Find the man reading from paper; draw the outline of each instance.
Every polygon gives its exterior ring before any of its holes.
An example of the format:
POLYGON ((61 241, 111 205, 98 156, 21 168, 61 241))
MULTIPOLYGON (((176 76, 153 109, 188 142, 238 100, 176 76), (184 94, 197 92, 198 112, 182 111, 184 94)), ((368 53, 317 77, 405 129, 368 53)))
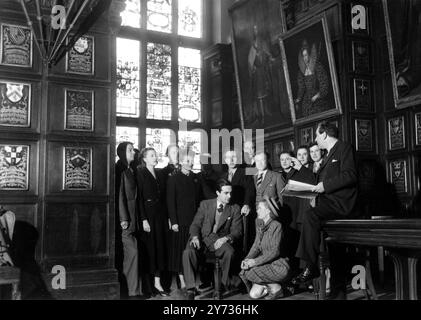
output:
POLYGON ((352 146, 345 142, 338 140, 338 128, 334 125, 323 121, 318 127, 316 131, 316 141, 321 149, 326 149, 327 153, 322 162, 319 169, 316 174, 317 185, 313 187, 312 191, 318 193, 314 207, 310 208, 303 217, 301 234, 296 256, 306 262, 304 270, 296 277, 292 281, 293 284, 297 284, 304 283, 318 276, 317 259, 318 259, 320 243, 320 229, 323 222, 332 219, 338 219, 346 217, 352 213, 356 204, 357 194, 357 174, 355 166, 354 152, 352 146))

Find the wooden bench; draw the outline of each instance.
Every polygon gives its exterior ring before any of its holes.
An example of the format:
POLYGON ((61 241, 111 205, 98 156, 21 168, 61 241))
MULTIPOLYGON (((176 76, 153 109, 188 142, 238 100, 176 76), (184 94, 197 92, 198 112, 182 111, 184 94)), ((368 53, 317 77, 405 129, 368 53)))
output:
POLYGON ((15 267, 5 266, 0 266, 0 286, 3 285, 12 285, 12 300, 21 300, 21 295, 19 287, 20 281, 20 269, 15 267))
POLYGON ((421 255, 421 219, 387 219, 385 220, 336 220, 328 221, 324 224, 323 229, 327 236, 326 241, 336 243, 348 244, 352 245, 368 247, 382 247, 388 251, 393 261, 395 272, 395 284, 396 300, 417 300, 417 276, 416 269, 418 260, 421 255))

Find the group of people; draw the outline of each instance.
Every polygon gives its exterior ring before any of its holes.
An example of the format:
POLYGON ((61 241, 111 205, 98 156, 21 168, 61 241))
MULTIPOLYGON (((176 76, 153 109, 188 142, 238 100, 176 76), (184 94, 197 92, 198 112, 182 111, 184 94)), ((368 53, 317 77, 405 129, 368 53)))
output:
POLYGON ((321 123, 316 130, 316 142, 308 147, 298 147, 296 156, 288 151, 280 153, 281 172, 272 171, 265 152, 255 152, 255 148, 246 148, 249 160, 247 164, 240 162, 242 154, 236 150, 227 150, 224 155, 226 171, 214 177, 212 185, 203 173, 192 173, 194 155, 188 150, 181 150, 175 145, 168 146, 169 165, 163 169, 155 170, 157 155, 153 148, 145 148, 139 153, 140 165, 131 165, 135 158, 133 145, 127 142, 119 144, 117 152, 120 159, 119 214, 123 247, 123 272, 130 296, 141 296, 141 272, 154 276, 152 293, 167 296, 171 295, 170 291, 161 284, 161 275, 168 270, 178 276, 179 285, 188 299, 193 299, 198 294, 197 277, 201 273, 201 283, 208 281, 202 274, 206 256, 212 255, 219 258, 222 274, 221 280, 224 288, 228 289, 234 277, 238 276, 251 298, 276 299, 283 296, 285 287, 297 286, 310 280, 318 275, 317 261, 320 241, 320 229, 323 221, 348 215, 355 207, 357 178, 352 147, 338 139, 338 129, 330 123, 321 123), (290 179, 313 184, 313 192, 317 193, 315 200, 301 199, 283 196, 283 190, 290 179), (293 271, 300 267, 301 271, 292 278, 293 271), (254 168, 251 176, 249 168, 254 168))

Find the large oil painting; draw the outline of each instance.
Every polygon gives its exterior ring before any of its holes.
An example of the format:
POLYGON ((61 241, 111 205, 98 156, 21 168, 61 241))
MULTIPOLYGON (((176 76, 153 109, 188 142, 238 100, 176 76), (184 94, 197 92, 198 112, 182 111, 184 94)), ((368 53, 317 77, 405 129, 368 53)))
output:
POLYGON ((293 122, 297 124, 313 121, 317 119, 322 119, 335 114, 340 114, 342 111, 334 60, 326 17, 322 14, 283 35, 280 40, 280 44, 284 62, 285 75, 288 89, 289 101, 293 122))
POLYGON ((385 18, 390 68, 392 76, 392 82, 395 105, 396 108, 402 108, 415 105, 421 103, 421 10, 421 0, 404 0, 400 1, 392 0, 383 0, 383 5, 385 18))
POLYGON ((283 30, 283 22, 279 0, 243 0, 235 3, 230 9, 230 15, 232 20, 233 38, 233 49, 239 106, 243 128, 264 128, 268 130, 274 130, 291 125, 291 117, 288 105, 288 98, 284 76, 278 38, 283 30))

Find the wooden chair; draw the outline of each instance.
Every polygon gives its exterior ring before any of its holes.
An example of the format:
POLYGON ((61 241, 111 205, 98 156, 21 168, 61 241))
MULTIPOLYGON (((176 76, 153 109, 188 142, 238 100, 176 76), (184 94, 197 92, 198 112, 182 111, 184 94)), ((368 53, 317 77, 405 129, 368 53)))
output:
MULTIPOLYGON (((219 258, 217 258, 213 252, 207 252, 205 261, 207 264, 211 264, 215 267, 213 267, 214 271, 214 288, 213 297, 215 300, 219 300, 222 298, 221 289, 221 268, 219 258)), ((243 215, 242 217, 243 227, 243 235, 242 248, 243 252, 246 252, 247 248, 248 238, 247 233, 248 235, 248 224, 247 217, 243 215)))
POLYGON ((11 285, 12 287, 12 295, 11 293, 12 300, 21 300, 21 293, 19 288, 20 280, 20 269, 15 267, 9 266, 1 266, 0 269, 0 286, 5 285, 11 285))

